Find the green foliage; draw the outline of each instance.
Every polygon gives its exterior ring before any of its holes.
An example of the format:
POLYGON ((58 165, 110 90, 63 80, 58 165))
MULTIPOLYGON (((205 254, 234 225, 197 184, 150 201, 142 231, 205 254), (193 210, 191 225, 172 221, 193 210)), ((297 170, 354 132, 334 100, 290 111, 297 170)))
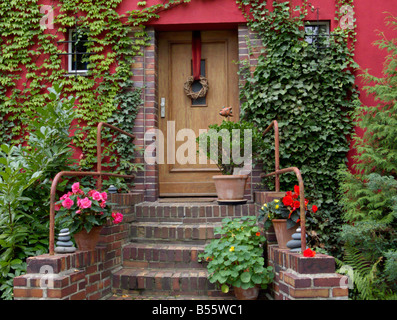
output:
MULTIPOLYGON (((97 1, 59 0, 54 11, 60 13, 53 18, 57 33, 42 27, 40 23, 44 16, 40 11, 39 0, 22 0, 20 1, 8 1, 0 3, 0 115, 4 120, 4 125, 0 129, 0 140, 10 143, 18 143, 22 141, 26 131, 26 126, 32 118, 26 118, 25 111, 33 111, 51 101, 45 90, 48 86, 62 85, 64 93, 79 96, 76 117, 78 127, 74 134, 73 143, 84 155, 79 159, 81 168, 90 170, 96 160, 96 126, 100 121, 107 122, 119 108, 131 111, 131 119, 125 119, 128 127, 142 101, 131 92, 132 64, 136 56, 142 55, 142 48, 150 43, 143 25, 147 21, 157 18, 160 11, 188 1, 173 0, 147 7, 142 1, 138 10, 133 10, 122 14, 117 11, 122 0, 97 1), (67 74, 61 58, 66 46, 56 43, 67 39, 68 30, 72 28, 77 28, 79 34, 85 33, 88 38, 87 51, 95 53, 84 58, 88 65, 87 75, 72 76, 67 74)), ((109 160, 113 171, 117 170, 124 171, 130 166, 134 153, 129 153, 119 168, 109 160)), ((115 154, 115 144, 108 143, 109 154, 115 154)), ((121 152, 124 156, 128 152, 121 152)))
MULTIPOLYGON (((349 145, 346 137, 353 127, 347 113, 357 101, 358 95, 354 84, 355 78, 351 71, 356 67, 348 44, 349 34, 338 27, 329 38, 319 38, 316 46, 305 43, 304 23, 303 19, 307 13, 307 1, 303 1, 303 7, 289 8, 289 2, 272 1, 274 10, 270 12, 266 7, 268 1, 239 1, 241 8, 247 11, 248 25, 256 32, 264 47, 255 70, 251 73, 248 68, 240 73, 245 79, 245 83, 241 89, 242 113, 246 120, 257 125, 262 132, 274 120, 278 120, 280 131, 280 168, 299 167, 305 184, 305 196, 311 201, 315 201, 321 209, 321 213, 307 220, 310 245, 324 248, 335 255, 340 249, 336 233, 342 224, 340 207, 335 205, 338 194, 338 180, 335 174, 341 164, 345 162, 349 145)), ((264 165, 264 171, 274 171, 274 137, 269 133, 265 138, 267 146, 260 155, 264 165)), ((280 175, 281 190, 291 190, 297 179, 291 174, 280 175)), ((267 183, 270 188, 274 182, 270 178, 267 183)))
POLYGON ((200 254, 200 258, 208 262, 207 268, 209 273, 208 279, 212 283, 217 283, 221 285, 222 291, 227 292, 229 285, 246 289, 260 285, 264 290, 274 277, 271 267, 264 267, 263 249, 262 245, 266 240, 260 233, 257 225, 255 216, 246 216, 242 218, 237 218, 232 220, 228 218, 223 219, 222 226, 215 229, 215 233, 222 236, 218 239, 214 239, 205 248, 204 253, 200 254))
POLYGON ((214 161, 223 174, 229 175, 233 174, 235 168, 241 168, 248 164, 251 164, 253 155, 264 148, 263 139, 257 128, 251 123, 244 121, 235 122, 231 121, 223 120, 220 125, 216 124, 210 125, 208 131, 196 138, 200 148, 208 158, 214 161))
POLYGON ((48 209, 50 190, 49 178, 53 178, 55 172, 63 170, 67 165, 71 155, 69 129, 74 116, 74 98, 60 99, 60 87, 49 88, 51 102, 36 110, 35 119, 29 125, 30 135, 26 146, 18 145, 10 146, 6 144, 1 144, 0 157, 0 289, 3 299, 12 299, 12 281, 13 277, 24 273, 26 268, 25 259, 30 256, 41 254, 47 252, 48 242, 48 209))
MULTIPOLYGON (((363 135, 355 134, 353 137, 356 150, 354 173, 342 166, 339 171, 341 197, 340 202, 344 209, 344 219, 347 224, 343 226, 340 236, 343 241, 346 255, 362 259, 371 272, 362 272, 360 266, 352 263, 352 259, 345 258, 344 263, 351 264, 354 272, 366 277, 368 281, 359 283, 354 280, 356 285, 357 297, 361 299, 396 299, 397 295, 396 277, 397 219, 397 145, 396 141, 397 133, 397 75, 396 71, 397 59, 396 39, 389 40, 384 37, 375 44, 389 52, 384 65, 384 76, 380 78, 371 76, 367 71, 362 77, 372 86, 365 86, 367 93, 372 95, 378 104, 374 106, 359 105, 351 114, 356 126, 364 129, 363 135)), ((397 21, 395 17, 389 16, 386 23, 397 31, 397 21)))

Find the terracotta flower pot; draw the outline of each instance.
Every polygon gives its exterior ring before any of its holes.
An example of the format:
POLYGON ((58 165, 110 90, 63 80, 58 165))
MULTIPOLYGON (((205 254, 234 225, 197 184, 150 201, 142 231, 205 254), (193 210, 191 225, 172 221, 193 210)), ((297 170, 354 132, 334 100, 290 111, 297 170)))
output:
POLYGON ((275 232, 279 248, 281 249, 285 249, 289 248, 286 245, 289 240, 291 240, 292 234, 295 233, 298 226, 298 224, 295 226, 289 229, 287 229, 287 219, 273 219, 272 222, 275 232))
POLYGON ((259 287, 255 286, 256 287, 245 289, 243 289, 239 287, 233 287, 235 296, 238 300, 255 300, 258 298, 259 292, 259 287))
POLYGON ((86 229, 82 229, 82 230, 74 234, 74 238, 79 251, 91 251, 95 250, 96 245, 98 242, 101 230, 102 230, 103 226, 96 226, 91 229, 89 233, 88 234, 86 229))
POLYGON ((223 201, 239 201, 244 200, 244 196, 245 186, 249 175, 217 175, 213 177, 218 197, 218 200, 223 201))

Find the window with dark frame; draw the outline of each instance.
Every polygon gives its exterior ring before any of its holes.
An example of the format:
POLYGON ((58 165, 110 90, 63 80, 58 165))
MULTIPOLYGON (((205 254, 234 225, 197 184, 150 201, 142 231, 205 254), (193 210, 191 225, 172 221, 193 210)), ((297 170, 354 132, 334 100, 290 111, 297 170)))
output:
POLYGON ((88 36, 84 31, 75 29, 69 29, 68 53, 68 73, 87 73, 88 69, 88 62, 86 61, 88 56, 86 43, 88 42, 88 36))
POLYGON ((305 24, 305 41, 310 44, 314 44, 318 45, 319 43, 323 44, 328 42, 330 34, 330 25, 328 21, 307 21, 305 24))

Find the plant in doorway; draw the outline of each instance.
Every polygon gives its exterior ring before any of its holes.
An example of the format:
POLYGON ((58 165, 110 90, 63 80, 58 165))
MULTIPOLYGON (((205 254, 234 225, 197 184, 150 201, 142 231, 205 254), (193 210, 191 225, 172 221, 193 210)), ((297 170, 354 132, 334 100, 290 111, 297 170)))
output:
POLYGON ((274 275, 272 267, 264 267, 263 245, 266 241, 257 224, 256 216, 246 216, 241 218, 236 218, 232 220, 227 218, 222 221, 222 226, 215 229, 215 234, 221 234, 220 238, 214 239, 205 247, 204 252, 199 255, 203 262, 207 262, 208 276, 210 282, 220 284, 221 290, 225 293, 229 292, 229 286, 234 287, 234 292, 237 298, 243 300, 252 300, 257 298, 259 291, 259 287, 265 289, 268 284, 272 282, 274 275))
POLYGON ((223 120, 221 124, 213 124, 209 126, 209 130, 201 134, 197 139, 199 146, 199 152, 215 163, 218 167, 222 174, 213 176, 219 203, 240 203, 244 201, 244 192, 247 179, 252 167, 252 162, 253 156, 259 150, 263 149, 265 145, 259 130, 251 123, 244 121, 239 121, 235 122, 227 120, 223 120))

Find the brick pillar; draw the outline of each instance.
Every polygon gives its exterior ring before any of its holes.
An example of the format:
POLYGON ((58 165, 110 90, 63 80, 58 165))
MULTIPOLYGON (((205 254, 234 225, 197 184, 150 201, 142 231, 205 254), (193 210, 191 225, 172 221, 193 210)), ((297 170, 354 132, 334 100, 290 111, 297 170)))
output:
POLYGON ((27 270, 26 274, 14 278, 14 300, 34 300, 38 299, 49 300, 97 300, 111 294, 112 280, 112 271, 121 267, 122 259, 122 248, 130 239, 129 223, 136 218, 134 204, 142 201, 144 197, 140 194, 113 194, 109 200, 113 203, 119 203, 113 210, 123 213, 124 217, 122 223, 116 225, 108 224, 102 229, 99 241, 94 251, 80 251, 70 254, 57 254, 53 255, 45 254, 27 259, 27 270))
MULTIPOLYGON (((157 74, 157 43, 154 28, 147 28, 146 32, 150 40, 149 46, 145 46, 141 48, 141 56, 137 56, 132 67, 134 75, 133 77, 134 85, 142 89, 143 106, 139 109, 134 128, 135 142, 138 147, 143 151, 153 141, 145 141, 145 133, 149 130, 158 128, 158 97, 157 74)), ((156 201, 158 197, 158 164, 151 165, 145 162, 143 154, 137 154, 136 163, 144 163, 144 170, 138 172, 135 181, 135 191, 144 191, 145 201, 156 201)))
MULTIPOLYGON (((259 55, 262 48, 262 43, 260 39, 258 39, 257 34, 253 31, 246 25, 238 25, 238 51, 240 75, 239 82, 239 87, 244 86, 244 74, 249 73, 253 73, 257 64, 259 55)), ((262 171, 262 165, 255 163, 255 159, 253 159, 253 167, 249 179, 245 193, 245 198, 249 200, 254 200, 254 191, 259 188, 261 181, 260 175, 262 171)), ((240 101, 240 105, 243 101, 240 101)))

